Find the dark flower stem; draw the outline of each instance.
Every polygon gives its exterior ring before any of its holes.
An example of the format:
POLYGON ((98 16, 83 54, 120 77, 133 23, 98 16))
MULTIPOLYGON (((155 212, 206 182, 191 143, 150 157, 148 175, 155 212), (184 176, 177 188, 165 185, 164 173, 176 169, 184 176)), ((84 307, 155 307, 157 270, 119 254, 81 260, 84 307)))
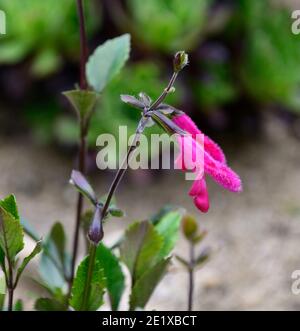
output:
POLYGON ((192 311, 193 309, 193 301, 194 283, 194 278, 195 260, 195 246, 193 242, 190 242, 190 257, 188 273, 189 277, 189 281, 188 298, 188 311, 192 311))
MULTIPOLYGON (((117 172, 108 192, 107 197, 101 212, 101 223, 106 215, 110 205, 111 200, 119 185, 128 167, 129 162, 132 155, 134 151, 137 147, 139 143, 140 137, 144 130, 147 122, 147 112, 151 111, 157 107, 166 97, 171 90, 177 77, 177 73, 174 72, 166 88, 153 104, 149 108, 145 110, 144 115, 141 119, 136 130, 134 138, 132 143, 127 152, 127 154, 117 172)), ((81 305, 84 311, 88 302, 90 291, 91 282, 94 269, 96 253, 97 246, 90 242, 89 253, 89 262, 87 279, 85 284, 83 304, 81 305)))
MULTIPOLYGON (((82 0, 77 0, 77 7, 79 20, 80 30, 80 55, 80 89, 85 90, 87 89, 87 82, 85 72, 85 65, 86 63, 88 50, 87 43, 83 5, 82 0)), ((75 272, 76 261, 78 250, 79 240, 80 226, 80 222, 82 214, 83 204, 83 196, 79 193, 78 195, 76 211, 76 220, 74 234, 72 254, 70 275, 69 280, 69 297, 70 295, 72 286, 75 272)), ((78 168, 81 173, 85 174, 86 170, 85 168, 86 161, 87 145, 86 141, 87 133, 87 127, 80 117, 80 130, 79 153, 79 163, 78 168)))

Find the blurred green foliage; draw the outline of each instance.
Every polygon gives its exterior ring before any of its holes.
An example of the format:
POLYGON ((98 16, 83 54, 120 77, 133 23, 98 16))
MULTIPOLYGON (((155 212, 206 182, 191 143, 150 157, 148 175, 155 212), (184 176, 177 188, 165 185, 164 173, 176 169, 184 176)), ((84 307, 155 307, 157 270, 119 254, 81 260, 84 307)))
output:
POLYGON ((291 31, 291 27, 292 21, 290 17, 291 10, 273 6, 270 6, 269 1, 253 0, 249 1, 245 0, 239 0, 240 5, 237 13, 245 30, 244 49, 240 68, 241 78, 248 93, 260 102, 265 103, 272 101, 278 102, 299 111, 300 109, 300 67, 299 63, 300 57, 300 36, 294 35, 291 31))
MULTIPOLYGON (((6 13, 7 27, 7 35, 1 36, 0 51, 0 62, 7 64, 14 64, 24 60, 28 57, 32 57, 31 66, 31 72, 35 75, 40 76, 44 76, 57 70, 63 63, 63 58, 72 59, 78 59, 79 44, 78 21, 75 0, 54 1, 28 0, 17 1, 13 0, 0 0, 0 8, 6 13)), ((87 28, 89 35, 98 26, 101 20, 101 16, 93 14, 92 2, 87 2, 86 10, 88 14, 87 28)))
POLYGON ((211 0, 154 0, 148 1, 132 0, 128 0, 129 11, 133 18, 133 25, 136 32, 143 41, 150 46, 168 53, 184 49, 188 51, 193 49, 195 44, 197 44, 207 20, 207 14, 211 0))
MULTIPOLYGON (((176 84, 177 90, 175 94, 168 97, 171 104, 195 114, 199 112, 208 113, 218 109, 228 109, 232 105, 240 109, 240 105, 249 104, 257 110, 272 102, 292 111, 299 111, 300 107, 300 35, 293 35, 291 31, 291 9, 279 1, 265 0, 234 0, 230 1, 204 0, 127 0, 104 1, 105 6, 101 6, 102 2, 97 0, 86 1, 86 14, 91 51, 102 41, 125 32, 131 32, 133 47, 130 64, 103 91, 92 121, 89 136, 89 144, 94 147, 97 136, 103 132, 118 134, 118 125, 127 125, 129 134, 133 132, 140 113, 120 102, 119 95, 124 94, 136 95, 142 91, 154 98, 160 94, 166 83, 170 74, 170 59, 175 51, 183 49, 189 51, 192 70, 188 69, 176 84), (105 25, 100 22, 104 10, 105 25)), ((7 14, 7 36, 1 36, 0 51, 0 64, 11 65, 23 63, 28 69, 28 62, 32 73, 47 80, 47 74, 58 72, 74 81, 74 67, 69 68, 66 64, 79 58, 79 31, 75 0, 55 1, 25 0, 0 0, 0 6, 7 14)), ((63 109, 56 91, 46 97, 35 97, 32 104, 26 103, 26 118, 38 140, 48 142, 53 139, 64 144, 75 144, 78 134, 75 116, 63 109)), ((40 95, 37 85, 34 95, 40 95)))

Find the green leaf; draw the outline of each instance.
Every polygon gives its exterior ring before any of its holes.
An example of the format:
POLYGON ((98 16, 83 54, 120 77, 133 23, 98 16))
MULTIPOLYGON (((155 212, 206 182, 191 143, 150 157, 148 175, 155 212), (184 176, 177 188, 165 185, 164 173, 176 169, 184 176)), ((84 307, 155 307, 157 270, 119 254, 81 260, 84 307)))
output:
POLYGON ((67 307, 60 302, 54 299, 46 298, 39 298, 35 303, 34 308, 38 311, 65 311, 67 307))
POLYGON ((42 248, 42 241, 38 241, 32 252, 26 257, 24 259, 22 263, 18 269, 16 278, 15 285, 17 285, 20 277, 24 270, 28 264, 37 254, 41 252, 42 248))
POLYGON ((39 235, 30 223, 25 219, 21 217, 20 221, 24 231, 26 235, 27 235, 31 238, 36 241, 38 241, 40 240, 40 236, 39 235))
POLYGON ((121 244, 120 249, 121 258, 127 266, 129 270, 132 277, 133 283, 134 283, 148 270, 158 261, 158 257, 162 248, 164 243, 162 238, 151 223, 146 221, 138 222, 131 225, 126 232, 124 239, 121 244))
POLYGON ((0 279, 0 311, 3 310, 4 305, 5 301, 6 289, 6 284, 5 279, 6 278, 2 277, 0 279))
POLYGON ((23 311, 24 307, 23 306, 23 301, 20 299, 18 299, 15 303, 13 309, 13 311, 23 311))
POLYGON ((65 235, 63 227, 60 223, 55 223, 52 228, 49 235, 44 242, 43 246, 43 250, 41 258, 39 271, 41 276, 43 280, 52 290, 63 287, 65 283, 64 273, 66 273, 68 265, 68 255, 65 250, 65 235))
POLYGON ((158 232, 164 239, 164 243, 162 248, 161 249, 160 253, 160 257, 163 258, 169 255, 173 249, 178 239, 181 220, 181 214, 178 212, 173 211, 167 214, 159 221, 155 227, 158 232))
POLYGON ((91 87, 97 92, 101 92, 104 88, 120 71, 129 57, 130 47, 130 34, 125 34, 121 36, 107 41, 102 45, 99 46, 89 58, 86 67, 86 73, 88 82, 91 87))
POLYGON ((119 208, 112 206, 114 207, 109 207, 109 214, 114 217, 124 217, 125 214, 124 211, 119 208))
POLYGON ((5 266, 5 254, 2 248, 0 246, 0 265, 2 268, 3 270, 5 266))
POLYGON ((132 290, 130 298, 130 310, 134 310, 137 308, 144 308, 151 296, 155 288, 162 278, 165 273, 170 261, 170 257, 166 259, 162 260, 149 270, 137 281, 132 290))
POLYGON ((110 249, 106 247, 101 243, 97 248, 96 258, 99 262, 104 273, 106 280, 106 284, 111 304, 111 310, 117 310, 120 302, 120 300, 125 288, 125 279, 119 262, 117 258, 110 249))
POLYGON ((20 222, 16 201, 14 195, 11 195, 4 199, 5 200, 0 200, 0 246, 10 260, 13 261, 16 255, 22 250, 24 246, 23 237, 23 231, 20 222))
POLYGON ((185 259, 178 255, 175 255, 175 257, 185 268, 189 269, 190 267, 189 262, 185 260, 185 259))
POLYGON ((77 270, 72 289, 72 294, 70 304, 74 309, 78 311, 84 308, 88 311, 96 311, 103 303, 103 298, 104 290, 106 283, 103 270, 101 267, 100 263, 96 260, 94 267, 94 271, 92 276, 90 292, 90 296, 88 300, 87 307, 82 307, 83 303, 83 297, 88 271, 89 259, 88 255, 80 264, 77 270))
POLYGON ((63 95, 65 95, 76 111, 80 118, 85 118, 87 115, 87 119, 89 117, 93 110, 95 106, 99 96, 98 94, 92 91, 82 90, 73 90, 69 91, 63 92, 63 95))

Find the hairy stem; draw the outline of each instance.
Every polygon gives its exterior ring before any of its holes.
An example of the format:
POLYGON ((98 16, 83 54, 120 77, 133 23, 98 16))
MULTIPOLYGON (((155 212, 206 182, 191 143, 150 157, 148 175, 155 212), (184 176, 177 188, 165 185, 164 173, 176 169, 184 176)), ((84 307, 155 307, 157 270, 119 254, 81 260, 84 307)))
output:
POLYGON ((189 273, 188 271, 189 276, 189 280, 188 299, 188 311, 192 311, 193 309, 193 301, 194 283, 194 273, 195 259, 194 254, 195 256, 194 249, 194 243, 190 243, 190 260, 189 273))
MULTIPOLYGON (((88 51, 86 33, 83 6, 82 0, 77 0, 77 7, 79 20, 80 30, 80 55, 80 87, 83 91, 87 89, 87 82, 85 72, 85 67, 87 56, 88 51)), ((76 260, 78 251, 79 240, 80 226, 80 222, 82 214, 83 206, 83 197, 79 192, 78 196, 76 210, 76 220, 74 232, 73 245, 71 263, 71 267, 69 281, 69 290, 68 292, 70 296, 72 286, 75 273, 76 260)), ((78 168, 81 173, 85 174, 86 154, 87 150, 86 143, 87 131, 89 130, 81 118, 80 121, 80 130, 79 153, 79 164, 78 168)))

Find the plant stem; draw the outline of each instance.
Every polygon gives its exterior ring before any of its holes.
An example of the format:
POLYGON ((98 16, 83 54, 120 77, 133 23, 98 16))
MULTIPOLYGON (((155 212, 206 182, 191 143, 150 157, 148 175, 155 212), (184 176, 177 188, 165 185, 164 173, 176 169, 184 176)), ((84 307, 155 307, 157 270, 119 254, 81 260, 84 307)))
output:
POLYGON ((173 74, 167 86, 163 92, 151 106, 149 110, 149 111, 154 109, 159 106, 166 97, 170 92, 172 88, 174 85, 176 79, 178 75, 178 72, 173 72, 173 74))
MULTIPOLYGON (((132 143, 127 152, 127 154, 124 159, 116 174, 112 183, 109 189, 106 200, 103 207, 101 211, 101 222, 104 218, 109 208, 111 200, 121 181, 127 169, 130 158, 139 143, 140 137, 144 130, 147 122, 147 117, 143 116, 140 120, 136 130, 134 138, 132 143)), ((89 259, 88 272, 87 279, 85 285, 83 302, 82 306, 83 310, 86 309, 90 293, 90 285, 94 269, 96 253, 96 245, 90 242, 89 255, 89 259)), ((155 109, 165 98, 170 91, 177 77, 177 73, 174 72, 166 88, 163 92, 158 98, 149 108, 146 112, 155 109)))
POLYGON ((14 289, 10 288, 8 290, 8 311, 12 311, 13 309, 13 301, 14 289))
MULTIPOLYGON (((79 20, 80 30, 80 47, 81 51, 80 62, 80 87, 83 91, 87 89, 87 82, 85 72, 85 66, 88 52, 87 43, 85 24, 84 14, 82 0, 77 0, 77 7, 79 20)), ((74 234, 72 254, 70 275, 69 280, 69 287, 68 296, 70 296, 72 286, 75 273, 76 260, 78 251, 79 239, 80 227, 80 223, 82 214, 83 204, 83 197, 79 192, 78 196, 76 210, 76 220, 74 234)), ((86 170, 85 168, 86 160, 87 147, 86 140, 88 130, 87 126, 80 117, 80 130, 79 153, 79 163, 78 168, 81 173, 85 174, 86 170)))
POLYGON ((87 82, 85 72, 85 68, 87 57, 88 51, 86 34, 85 23, 84 13, 82 0, 77 0, 77 7, 79 20, 80 28, 80 45, 81 49, 80 62, 80 88, 84 90, 86 90, 88 86, 87 87, 87 82))
POLYGON ((190 245, 190 260, 189 273, 188 271, 189 277, 189 281, 188 300, 188 311, 192 311, 193 309, 193 301, 194 283, 194 271, 195 259, 194 254, 195 256, 194 249, 194 243, 191 242, 190 245))
POLYGON ((88 303, 90 295, 91 285, 91 283, 93 275, 95 263, 95 259, 97 246, 93 243, 90 243, 89 252, 89 258, 87 278, 86 281, 83 295, 83 299, 81 307, 81 311, 87 310, 88 303))

